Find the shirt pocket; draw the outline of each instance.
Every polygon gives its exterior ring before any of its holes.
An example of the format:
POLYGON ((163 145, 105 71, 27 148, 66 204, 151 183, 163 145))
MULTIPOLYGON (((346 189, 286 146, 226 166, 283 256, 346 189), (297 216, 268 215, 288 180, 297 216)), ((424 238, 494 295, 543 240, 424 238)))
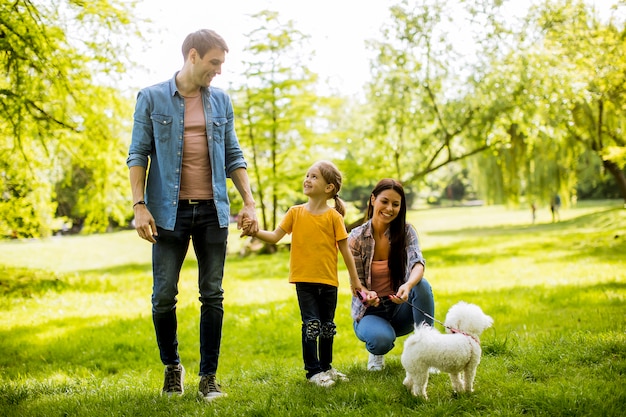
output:
POLYGON ((172 133, 172 126, 173 120, 172 116, 165 115, 159 114, 152 114, 151 117, 154 135, 155 140, 160 141, 167 141, 171 139, 172 133))
POLYGON ((227 119, 226 117, 212 117, 212 130, 213 130, 212 134, 213 140, 219 143, 223 143, 224 142, 227 119))

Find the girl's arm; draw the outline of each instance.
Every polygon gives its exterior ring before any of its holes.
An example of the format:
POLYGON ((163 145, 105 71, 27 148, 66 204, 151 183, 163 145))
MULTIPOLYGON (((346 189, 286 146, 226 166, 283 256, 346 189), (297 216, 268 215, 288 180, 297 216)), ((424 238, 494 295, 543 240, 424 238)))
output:
POLYGON ((373 291, 369 291, 361 286, 361 282, 359 279, 359 275, 356 270, 356 266, 352 252, 348 246, 348 239, 344 239, 337 242, 343 261, 348 269, 348 273, 350 276, 350 287, 352 290, 352 294, 356 295, 357 291, 365 291, 367 294, 366 300, 370 303, 376 304, 376 300, 378 299, 378 295, 373 291))
POLYGON ((350 284, 353 295, 358 291, 362 291, 361 283, 358 277, 356 266, 351 250, 349 249, 347 239, 344 239, 337 242, 338 246, 343 258, 349 274, 350 280, 350 284))
POLYGON ((268 243, 275 244, 281 240, 285 236, 286 232, 282 228, 278 227, 273 231, 259 230, 255 233, 251 235, 259 239, 268 243))

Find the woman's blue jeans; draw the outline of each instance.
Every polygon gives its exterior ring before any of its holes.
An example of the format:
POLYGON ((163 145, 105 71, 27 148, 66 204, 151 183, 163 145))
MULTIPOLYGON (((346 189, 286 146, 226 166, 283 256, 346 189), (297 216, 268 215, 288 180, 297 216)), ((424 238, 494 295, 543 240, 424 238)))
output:
POLYGON ((353 326, 357 338, 365 343, 367 351, 376 355, 383 355, 392 350, 397 337, 406 335, 414 331, 415 325, 420 325, 423 321, 433 326, 433 319, 427 317, 420 311, 411 307, 410 303, 434 318, 434 298, 430 284, 423 278, 411 291, 408 299, 409 303, 397 304, 388 299, 382 300, 378 307, 369 307, 366 311, 365 316, 358 322, 354 322, 353 326))
POLYGON ((162 363, 166 365, 180 363, 178 350, 176 307, 180 272, 188 250, 190 240, 192 240, 198 264, 198 282, 201 306, 200 317, 200 366, 199 375, 214 375, 217 370, 221 339, 223 319, 223 292, 222 285, 228 233, 228 229, 219 227, 215 204, 211 201, 193 205, 183 203, 179 205, 175 227, 172 232, 158 227, 158 236, 152 252, 153 276, 152 312, 158 346, 162 363))

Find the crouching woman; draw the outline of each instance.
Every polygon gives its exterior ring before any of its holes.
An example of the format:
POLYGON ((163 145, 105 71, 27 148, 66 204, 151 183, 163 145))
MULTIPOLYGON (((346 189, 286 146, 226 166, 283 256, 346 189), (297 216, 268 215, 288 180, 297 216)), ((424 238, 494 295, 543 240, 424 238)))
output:
POLYGON ((365 343, 369 356, 367 369, 373 371, 382 370, 384 366, 384 355, 393 349, 396 338, 411 333, 415 326, 425 322, 433 326, 434 308, 434 299, 431 287, 424 277, 425 262, 419 244, 417 233, 412 225, 406 223, 406 199, 403 186, 397 181, 392 179, 382 179, 374 188, 369 199, 366 219, 365 223, 351 231, 348 242, 356 264, 357 271, 362 288, 368 288, 361 297, 353 296, 351 313, 354 321, 353 326, 357 338, 365 343))

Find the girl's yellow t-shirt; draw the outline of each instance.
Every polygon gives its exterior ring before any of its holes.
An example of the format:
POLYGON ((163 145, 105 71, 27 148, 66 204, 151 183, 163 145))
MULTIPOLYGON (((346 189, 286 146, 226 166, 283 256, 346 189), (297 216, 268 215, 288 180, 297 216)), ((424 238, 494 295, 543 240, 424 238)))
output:
POLYGON ((326 284, 339 287, 337 268, 338 252, 337 242, 348 238, 343 218, 336 210, 331 208, 322 214, 316 215, 310 213, 303 204, 291 207, 279 225, 286 233, 291 234, 290 270, 289 283, 301 282, 326 284))

